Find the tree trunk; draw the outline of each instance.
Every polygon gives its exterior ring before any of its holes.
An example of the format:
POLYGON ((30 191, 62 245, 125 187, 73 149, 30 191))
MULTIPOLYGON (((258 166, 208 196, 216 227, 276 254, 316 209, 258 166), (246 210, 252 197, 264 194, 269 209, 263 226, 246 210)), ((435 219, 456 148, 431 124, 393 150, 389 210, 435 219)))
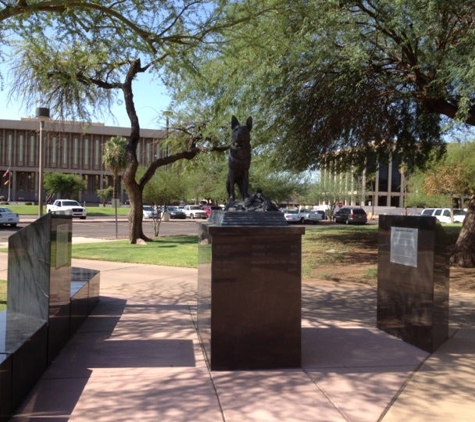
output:
POLYGON ((130 204, 130 211, 128 216, 129 224, 129 239, 131 244, 136 244, 138 239, 141 239, 145 241, 151 241, 151 239, 144 235, 142 226, 143 212, 143 206, 142 191, 137 183, 124 175, 124 180, 129 198, 130 204))
POLYGON ((462 228, 451 255, 450 261, 451 265, 460 267, 471 268, 475 267, 475 245, 473 239, 475 239, 475 196, 472 196, 469 203, 468 210, 463 223, 462 228))
POLYGON ((117 178, 117 173, 114 172, 113 177, 113 193, 112 197, 113 199, 117 199, 117 178))
POLYGON ((140 136, 140 126, 133 99, 132 81, 138 73, 146 70, 146 68, 142 68, 140 64, 140 58, 131 63, 126 79, 122 87, 126 109, 131 125, 131 133, 126 148, 126 168, 123 177, 124 184, 128 194, 130 203, 129 222, 129 239, 131 244, 136 244, 138 239, 148 241, 152 240, 144 235, 142 226, 143 212, 143 202, 142 195, 143 187, 136 182, 135 178, 138 166, 138 160, 136 155, 136 151, 140 136))

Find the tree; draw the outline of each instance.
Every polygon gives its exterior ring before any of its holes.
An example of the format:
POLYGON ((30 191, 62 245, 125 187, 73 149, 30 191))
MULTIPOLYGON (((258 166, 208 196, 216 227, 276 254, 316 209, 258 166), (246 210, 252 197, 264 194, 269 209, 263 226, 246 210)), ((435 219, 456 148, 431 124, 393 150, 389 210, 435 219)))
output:
MULTIPOLYGON (((243 26, 230 33, 219 54, 200 56, 198 62, 204 74, 201 78, 191 75, 180 92, 189 96, 191 101, 212 104, 213 109, 225 113, 236 104, 249 109, 260 115, 256 126, 264 129, 257 135, 276 145, 276 158, 283 167, 301 170, 318 168, 337 157, 349 168, 371 156, 378 161, 386 161, 391 154, 397 154, 411 169, 422 164, 434 150, 441 157, 445 151, 444 124, 475 126, 475 75, 473 71, 475 31, 472 1, 413 0, 344 1, 328 0, 305 1, 269 0, 265 3, 280 12, 259 15, 252 25, 243 26)), ((460 239, 475 239, 475 225, 464 224, 460 239), (472 235, 464 235, 468 229, 472 235)), ((455 264, 463 245, 453 255, 455 264)))
POLYGON ((109 186, 103 189, 98 189, 96 193, 101 200, 103 206, 105 206, 107 200, 112 197, 113 191, 113 187, 111 186, 109 186))
POLYGON ((123 10, 123 3, 118 3, 125 16, 132 16, 137 20, 134 28, 113 25, 104 27, 99 18, 84 28, 77 26, 74 33, 65 31, 65 36, 55 42, 47 37, 45 33, 37 28, 33 31, 22 33, 23 41, 18 50, 16 67, 17 87, 29 102, 34 102, 40 97, 63 115, 83 116, 88 115, 87 106, 92 105, 95 111, 107 106, 116 96, 118 91, 122 93, 124 105, 130 120, 131 130, 126 149, 126 166, 123 179, 130 201, 129 226, 129 239, 133 244, 139 239, 150 240, 143 234, 142 223, 143 189, 158 168, 182 159, 191 160, 199 153, 209 151, 225 151, 228 147, 221 144, 220 139, 213 139, 204 135, 197 124, 191 134, 188 130, 189 125, 184 126, 183 134, 188 134, 184 143, 184 136, 171 137, 178 141, 172 149, 173 153, 152 162, 139 181, 135 179, 138 166, 136 151, 140 136, 139 118, 134 104, 132 84, 139 74, 154 70, 159 75, 162 67, 179 64, 183 67, 190 67, 189 59, 197 45, 213 41, 214 36, 225 28, 233 26, 248 19, 245 15, 240 14, 231 18, 224 13, 221 1, 209 2, 202 0, 186 0, 179 2, 166 0, 159 2, 136 2, 132 11, 123 10), (139 38, 135 32, 139 28, 139 38))
MULTIPOLYGON (((183 196, 185 189, 183 175, 173 165, 166 168, 160 168, 144 188, 143 195, 143 199, 145 203, 149 204, 158 211, 157 218, 153 217, 152 220, 155 238, 159 235, 160 224, 163 217, 163 213, 168 205, 175 201, 179 200, 183 196)), ((145 169, 139 169, 139 174, 147 170, 145 169)))
POLYGON ((140 0, 127 0, 120 2, 114 2, 99 0, 62 0, 53 2, 49 0, 40 0, 35 2, 19 1, 3 2, 0 11, 0 21, 2 25, 0 43, 9 46, 12 39, 16 40, 33 37, 45 29, 66 38, 74 37, 81 34, 93 38, 108 37, 118 43, 125 37, 132 35, 140 42, 152 48, 155 42, 160 41, 160 35, 146 29, 148 25, 154 25, 153 18, 163 5, 157 5, 156 1, 140 0))
POLYGON ((119 136, 115 136, 105 143, 104 147, 104 151, 103 155, 102 160, 106 168, 113 173, 113 193, 112 198, 117 200, 118 184, 118 173, 126 167, 126 152, 127 140, 124 138, 119 136))
POLYGON ((453 209, 454 201, 458 200, 460 208, 465 206, 464 198, 469 198, 468 211, 463 224, 461 232, 451 255, 451 264, 465 267, 473 267, 475 263, 474 259, 475 249, 472 238, 469 237, 475 225, 474 202, 473 192, 475 192, 475 142, 465 142, 458 144, 449 144, 447 154, 443 160, 430 160, 426 165, 425 170, 417 170, 409 179, 409 188, 411 192, 408 198, 408 203, 415 205, 436 206, 434 207, 446 206, 453 209), (424 191, 425 197, 419 193, 424 191))
POLYGON ((59 195, 62 197, 73 198, 77 199, 80 192, 86 188, 86 181, 78 175, 70 174, 65 174, 53 172, 54 173, 46 173, 44 180, 44 186, 49 195, 47 200, 51 199, 55 195, 59 195))
POLYGON ((429 195, 425 193, 424 184, 426 176, 424 172, 419 169, 414 169, 407 179, 407 194, 405 203, 407 207, 417 207, 421 208, 426 207, 450 207, 450 201, 448 197, 443 195, 429 195))
POLYGON ((456 165, 450 165, 443 163, 439 163, 434 168, 427 172, 424 180, 423 187, 424 192, 429 195, 443 195, 447 197, 451 214, 451 222, 453 222, 453 211, 454 205, 453 201, 455 194, 463 192, 466 186, 463 179, 463 169, 461 163, 457 163, 456 165))

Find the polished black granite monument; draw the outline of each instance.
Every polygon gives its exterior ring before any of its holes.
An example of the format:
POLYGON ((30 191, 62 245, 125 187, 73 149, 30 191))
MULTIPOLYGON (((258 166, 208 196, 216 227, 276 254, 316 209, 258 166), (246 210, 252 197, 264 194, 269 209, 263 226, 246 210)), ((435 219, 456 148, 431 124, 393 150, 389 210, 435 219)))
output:
POLYGON ((100 279, 100 271, 84 268, 72 267, 71 283, 70 324, 70 335, 73 335, 90 314, 99 299, 100 279))
POLYGON ((9 237, 8 267, 8 280, 16 280, 8 284, 7 296, 7 312, 27 315, 38 320, 48 321, 48 363, 52 360, 69 337, 71 262, 72 217, 68 216, 58 216, 49 213, 9 237))
POLYGON ((281 212, 249 212, 213 211, 208 221, 199 226, 198 308, 198 328, 211 370, 229 370, 291 368, 301 366, 301 238, 305 229, 301 227, 289 226, 281 212))
POLYGON ((448 337, 449 299, 449 258, 447 237, 442 227, 435 217, 411 216, 388 216, 379 216, 378 275, 377 302, 377 327, 427 352, 434 352, 448 337))
POLYGON ((89 315, 99 296, 100 275, 98 271, 71 267, 72 220, 71 216, 47 214, 9 237, 7 300, 7 310, 0 313, 0 421, 8 420, 9 416, 33 386, 49 364, 85 318, 89 315))
POLYGON ((7 354, 3 353, 0 356, 0 421, 2 422, 7 421, 12 412, 12 397, 11 393, 12 373, 12 356, 7 354))

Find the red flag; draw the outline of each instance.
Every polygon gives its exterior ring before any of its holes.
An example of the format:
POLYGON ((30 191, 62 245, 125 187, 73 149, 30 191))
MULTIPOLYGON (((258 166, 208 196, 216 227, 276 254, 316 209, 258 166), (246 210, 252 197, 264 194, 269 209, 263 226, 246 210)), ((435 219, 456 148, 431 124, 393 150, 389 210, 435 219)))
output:
POLYGON ((9 173, 10 172, 10 168, 8 168, 3 175, 3 177, 6 177, 9 173))

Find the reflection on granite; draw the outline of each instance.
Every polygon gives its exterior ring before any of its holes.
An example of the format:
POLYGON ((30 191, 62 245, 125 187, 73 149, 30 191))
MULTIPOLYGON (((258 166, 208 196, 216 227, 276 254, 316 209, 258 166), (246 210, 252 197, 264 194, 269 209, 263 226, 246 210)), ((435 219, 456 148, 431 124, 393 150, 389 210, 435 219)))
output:
POLYGON ((81 289, 87 288, 87 315, 89 315, 99 299, 100 289, 100 271, 84 268, 72 267, 71 286, 71 300, 73 300, 77 294, 83 296, 84 292, 80 292, 81 289), (87 284, 87 286, 83 285, 87 284))
POLYGON ((71 216, 57 216, 49 213, 9 237, 7 311, 26 315, 44 322, 48 321, 49 331, 49 361, 53 358, 69 337, 71 261, 72 220, 71 216))
POLYGON ((11 406, 12 400, 11 392, 12 376, 12 357, 9 355, 0 353, 0 421, 7 421, 13 410, 11 406))
POLYGON ((100 272, 93 270, 71 267, 72 216, 55 215, 47 214, 13 235, 9 239, 7 302, 7 310, 0 313, 0 421, 5 420, 19 404, 61 348, 89 314, 99 298, 100 272), (7 402, 8 408, 2 405, 7 402))
POLYGON ((70 335, 72 335, 78 330, 81 325, 86 319, 88 315, 89 287, 87 281, 71 281, 71 290, 70 329, 70 335))
POLYGON ((5 311, 0 313, 0 352, 12 354, 18 350, 22 345, 25 342, 46 323, 44 321, 19 313, 5 311))
POLYGON ((25 397, 29 392, 46 369, 47 365, 47 354, 48 330, 45 323, 41 328, 34 333, 13 355, 12 378, 12 408, 17 408, 25 397))
POLYGON ((252 213, 240 213, 245 215, 246 225, 215 226, 209 222, 199 224, 198 306, 198 329, 212 370, 263 369, 300 367, 301 363, 301 238, 305 228, 288 226, 270 226, 260 225, 260 218, 252 227, 248 222, 252 213))
MULTIPOLYGON (((449 258, 447 242, 447 237, 441 226, 434 217, 380 216, 379 221, 378 274, 377 305, 377 327, 401 338, 405 341, 429 352, 435 351, 448 337, 449 287, 449 258), (391 231, 397 228, 408 228, 408 233, 416 235, 416 253, 415 266, 397 262, 391 261, 391 248, 397 247, 391 236, 391 231)), ((406 249, 411 249, 409 244, 406 249)), ((401 250, 402 256, 405 250, 401 250)))

